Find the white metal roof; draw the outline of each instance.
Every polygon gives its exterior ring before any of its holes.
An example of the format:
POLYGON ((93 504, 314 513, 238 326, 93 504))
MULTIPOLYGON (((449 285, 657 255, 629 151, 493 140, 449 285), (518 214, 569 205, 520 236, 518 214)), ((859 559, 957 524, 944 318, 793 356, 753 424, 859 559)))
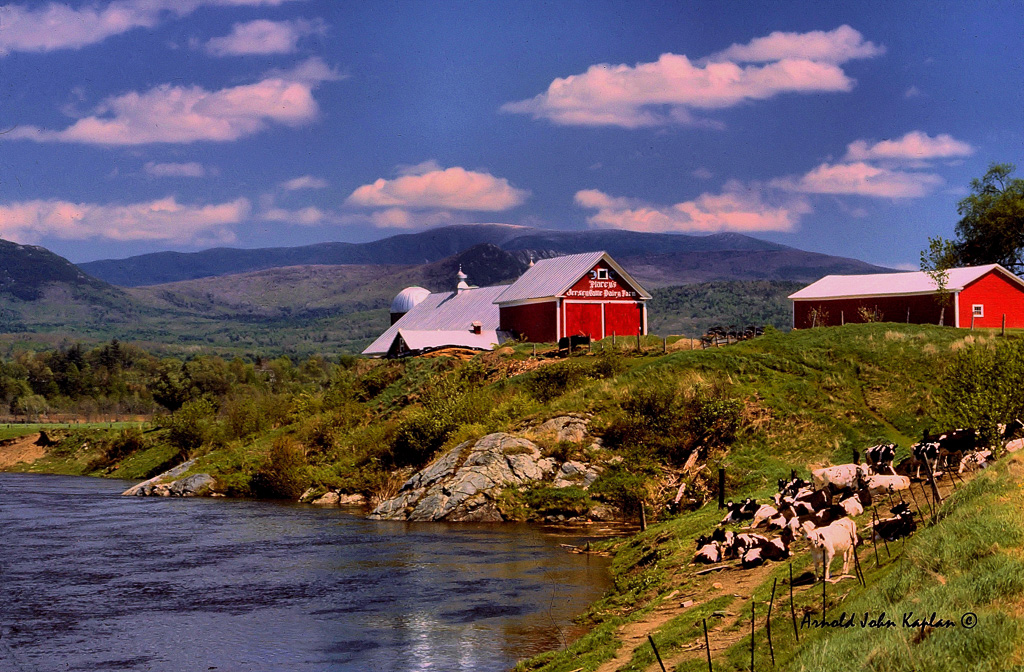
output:
POLYGON ((502 293, 495 301, 501 303, 530 299, 559 296, 570 288, 586 273, 592 269, 602 259, 610 266, 630 285, 635 288, 643 299, 651 299, 650 295, 603 250, 539 260, 502 293))
MULTIPOLYGON (((787 297, 794 300, 863 297, 869 296, 930 294, 938 290, 932 277, 922 271, 897 273, 860 275, 829 275, 787 297)), ((990 264, 982 266, 956 268, 948 270, 947 291, 962 291, 966 286, 995 269, 1024 288, 1024 282, 998 264, 990 264)))
POLYGON ((454 292, 431 293, 418 303, 363 351, 363 355, 381 355, 386 354, 400 329, 414 331, 465 331, 469 334, 473 321, 479 321, 483 331, 496 331, 499 325, 499 308, 494 302, 498 295, 505 290, 505 285, 464 290, 458 293, 454 292))
POLYGON ((470 331, 454 330, 413 330, 401 329, 397 332, 405 342, 410 350, 420 350, 450 346, 458 346, 476 349, 489 350, 495 345, 500 345, 509 339, 507 332, 493 330, 482 330, 481 334, 476 334, 470 331))

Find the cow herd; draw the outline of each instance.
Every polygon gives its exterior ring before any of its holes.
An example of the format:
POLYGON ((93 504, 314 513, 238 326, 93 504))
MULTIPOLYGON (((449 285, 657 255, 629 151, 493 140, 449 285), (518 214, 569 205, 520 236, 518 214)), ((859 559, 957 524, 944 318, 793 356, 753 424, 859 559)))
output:
MULTIPOLYGON (((853 518, 860 515, 882 496, 891 504, 890 517, 869 521, 864 530, 867 539, 890 541, 906 537, 916 531, 915 514, 903 500, 901 491, 909 490, 913 481, 938 477, 945 472, 985 467, 993 452, 982 445, 979 432, 972 430, 955 430, 935 435, 925 434, 924 440, 912 446, 911 456, 895 465, 896 444, 880 444, 866 449, 864 464, 846 464, 812 470, 810 482, 794 477, 788 481, 780 479, 771 503, 760 504, 751 499, 726 504, 726 513, 713 534, 699 536, 693 563, 711 564, 737 558, 744 570, 790 557, 790 543, 801 537, 808 541, 815 566, 815 575, 829 581, 832 561, 837 556, 843 556, 843 574, 847 574, 860 538, 853 518), (724 526, 749 521, 744 532, 728 531, 724 526)), ((1011 440, 1024 428, 1024 423, 1017 420, 999 428, 1004 448, 1011 452, 1024 446, 1024 439, 1011 440)))

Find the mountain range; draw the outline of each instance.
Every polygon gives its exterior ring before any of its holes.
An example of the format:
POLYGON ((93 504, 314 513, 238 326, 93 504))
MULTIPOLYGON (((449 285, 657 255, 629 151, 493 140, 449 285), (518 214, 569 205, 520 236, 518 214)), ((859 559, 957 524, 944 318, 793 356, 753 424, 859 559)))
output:
POLYGON ((633 232, 620 230, 560 231, 499 224, 449 226, 362 243, 323 243, 301 247, 249 249, 217 248, 193 253, 161 252, 114 260, 99 260, 78 265, 85 273, 122 287, 144 286, 293 266, 320 265, 420 265, 439 261, 480 244, 489 244, 509 252, 520 252, 539 258, 599 250, 604 250, 629 268, 644 266, 645 271, 633 274, 639 279, 661 286, 713 280, 776 279, 811 282, 827 274, 880 272, 887 270, 857 260, 814 253, 734 233, 722 233, 703 236, 633 232))

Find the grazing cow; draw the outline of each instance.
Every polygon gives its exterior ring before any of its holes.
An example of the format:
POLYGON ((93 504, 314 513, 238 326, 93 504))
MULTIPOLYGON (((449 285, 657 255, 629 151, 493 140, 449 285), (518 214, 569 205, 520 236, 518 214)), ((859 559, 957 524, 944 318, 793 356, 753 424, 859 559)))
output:
POLYGON ((873 539, 877 540, 894 541, 900 538, 908 536, 916 530, 916 523, 913 517, 913 513, 908 504, 902 503, 893 507, 890 511, 893 517, 878 521, 872 529, 873 539))
POLYGON ((892 443, 881 444, 868 448, 866 452, 867 465, 873 474, 888 474, 895 475, 895 471, 893 463, 895 455, 896 445, 892 443))
POLYGON ((725 516, 718 525, 724 525, 730 522, 735 522, 752 519, 759 508, 755 500, 748 498, 742 502, 736 503, 729 501, 726 506, 727 512, 725 516))
POLYGON ((839 504, 845 511, 848 516, 853 517, 863 514, 864 508, 858 496, 853 496, 843 500, 839 504))
POLYGON ((986 467, 988 461, 992 456, 992 450, 977 450, 963 456, 960 462, 958 474, 962 474, 967 469, 975 470, 986 467))
POLYGON ((699 547, 699 549, 691 562, 702 564, 712 564, 722 561, 722 554, 719 542, 712 541, 699 547))
MULTIPOLYGON (((921 442, 913 445, 911 449, 913 456, 917 461, 916 466, 915 479, 921 479, 921 468, 927 462, 931 467, 932 473, 935 474, 938 470, 939 456, 943 449, 938 441, 932 442, 921 442)), ((947 454, 952 451, 945 449, 947 454)), ((940 436, 946 436, 945 434, 940 436)))
POLYGON ((871 497, 881 496, 887 493, 892 493, 903 490, 909 490, 911 481, 908 476, 898 475, 893 476, 881 475, 876 475, 869 478, 867 484, 867 488, 871 497))
POLYGON ((830 566, 834 556, 842 552, 844 561, 842 572, 845 576, 848 572, 850 563, 853 558, 854 548, 857 542, 857 531, 855 523, 848 518, 843 518, 832 523, 826 527, 810 530, 806 535, 811 544, 811 551, 814 559, 816 576, 820 566, 824 565, 823 579, 827 582, 830 578, 830 566))
POLYGON ((813 485, 815 490, 821 490, 830 485, 835 489, 856 489, 861 478, 866 478, 871 474, 867 465, 846 464, 814 470, 812 474, 813 485))

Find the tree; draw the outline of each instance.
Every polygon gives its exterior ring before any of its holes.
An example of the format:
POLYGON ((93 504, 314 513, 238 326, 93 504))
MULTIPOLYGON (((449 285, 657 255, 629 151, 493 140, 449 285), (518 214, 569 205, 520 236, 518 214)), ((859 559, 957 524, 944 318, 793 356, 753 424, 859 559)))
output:
POLYGON ((971 180, 972 193, 958 203, 957 212, 962 217, 956 227, 957 239, 954 243, 956 263, 960 265, 977 265, 997 263, 1016 273, 1024 269, 1024 179, 1010 178, 1016 167, 1011 164, 991 164, 983 178, 971 180))
POLYGON ((957 248, 954 242, 939 237, 933 238, 929 237, 929 250, 921 252, 920 261, 920 269, 931 277, 937 288, 936 300, 941 307, 939 324, 942 325, 944 321, 944 311, 948 301, 949 292, 947 288, 948 284, 948 270, 957 265, 957 248))

